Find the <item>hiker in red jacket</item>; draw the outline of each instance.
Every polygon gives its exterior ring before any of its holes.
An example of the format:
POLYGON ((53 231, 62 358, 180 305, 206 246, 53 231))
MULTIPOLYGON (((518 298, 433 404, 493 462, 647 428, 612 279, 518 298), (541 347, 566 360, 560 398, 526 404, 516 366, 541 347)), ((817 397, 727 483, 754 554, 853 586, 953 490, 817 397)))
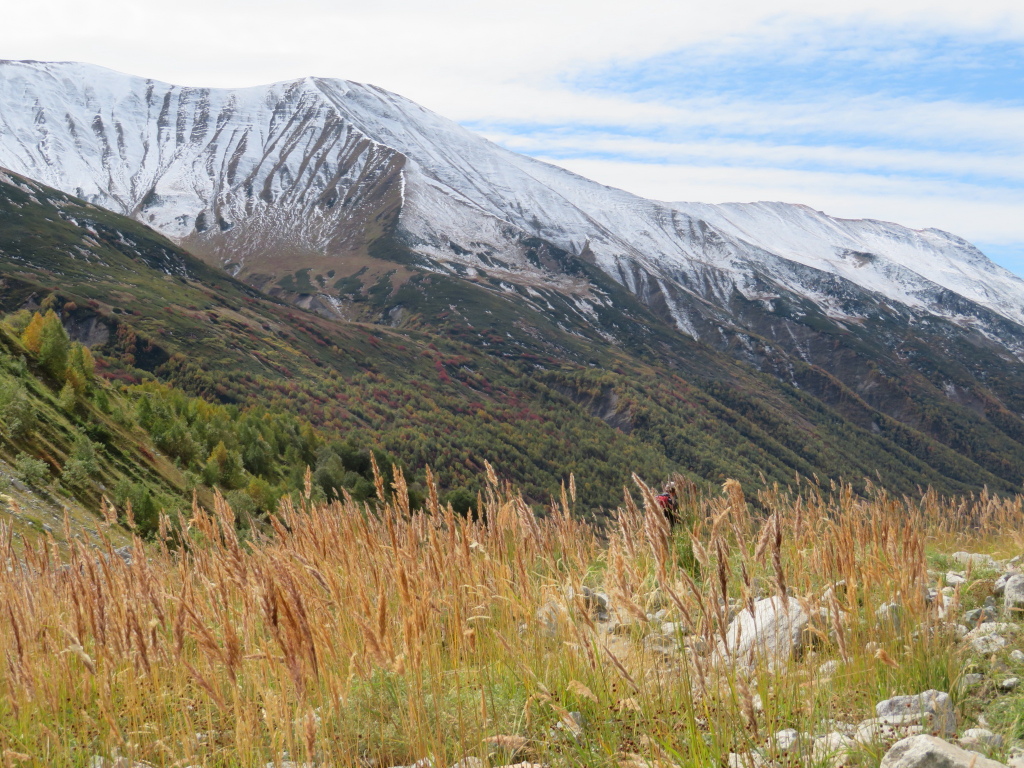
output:
POLYGON ((657 495, 656 498, 660 508, 665 515, 670 525, 673 526, 678 522, 678 494, 675 482, 667 482, 664 487, 662 493, 657 495))

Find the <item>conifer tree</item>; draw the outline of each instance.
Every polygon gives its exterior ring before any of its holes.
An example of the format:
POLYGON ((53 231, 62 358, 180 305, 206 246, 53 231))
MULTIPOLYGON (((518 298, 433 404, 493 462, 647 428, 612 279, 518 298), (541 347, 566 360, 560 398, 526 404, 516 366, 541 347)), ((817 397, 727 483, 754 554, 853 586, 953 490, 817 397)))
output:
POLYGON ((78 343, 73 343, 69 349, 66 376, 66 380, 75 390, 79 397, 83 395, 94 378, 95 362, 88 348, 78 343))
POLYGON ((49 373, 56 378, 63 378, 67 368, 69 347, 70 343, 59 317, 51 309, 44 318, 40 334, 41 338, 40 348, 38 352, 40 365, 49 373))
POLYGON ((64 384, 58 396, 58 407, 66 413, 72 413, 77 410, 78 402, 79 402, 77 392, 70 382, 64 384))
POLYGON ((40 351, 42 344, 43 317, 36 311, 33 315, 28 325, 23 332, 21 338, 22 344, 32 353, 38 355, 40 351))

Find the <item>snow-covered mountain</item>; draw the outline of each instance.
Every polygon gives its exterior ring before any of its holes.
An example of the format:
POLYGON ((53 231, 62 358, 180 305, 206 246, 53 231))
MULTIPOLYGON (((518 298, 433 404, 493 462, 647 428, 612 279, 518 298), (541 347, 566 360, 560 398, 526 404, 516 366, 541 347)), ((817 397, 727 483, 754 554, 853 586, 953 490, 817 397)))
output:
POLYGON ((1024 281, 991 262, 967 241, 938 230, 914 230, 886 222, 836 219, 803 206, 775 203, 713 205, 649 201, 504 149, 403 98, 373 86, 318 77, 236 90, 179 87, 79 63, 0 62, 0 165, 139 220, 262 286, 302 266, 318 277, 365 255, 370 244, 385 235, 398 239, 427 269, 488 278, 490 289, 517 292, 543 310, 545 290, 568 296, 583 317, 610 299, 607 291, 537 254, 537 242, 594 265, 691 336, 712 341, 724 326, 742 330, 750 323, 736 307, 758 305, 771 313, 779 300, 806 302, 845 328, 856 326, 880 306, 917 318, 939 318, 980 333, 1021 359, 1024 349, 1024 281))

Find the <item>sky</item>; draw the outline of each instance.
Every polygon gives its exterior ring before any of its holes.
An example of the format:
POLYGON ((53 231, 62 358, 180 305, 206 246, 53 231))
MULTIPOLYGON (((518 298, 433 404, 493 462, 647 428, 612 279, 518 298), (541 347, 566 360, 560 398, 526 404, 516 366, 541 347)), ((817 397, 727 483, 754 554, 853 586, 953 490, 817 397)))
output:
POLYGON ((1016 0, 856 0, 840 4, 806 0, 708 0, 517 0, 513 3, 460 0, 360 0, 176 0, 48 0, 5 7, 0 58, 84 61, 184 85, 238 87, 313 75, 369 82, 406 96, 510 148, 554 163, 606 184, 660 200, 718 202, 773 200, 806 204, 837 217, 887 219, 917 228, 938 227, 970 239, 994 260, 1024 277, 1024 4, 1016 0))

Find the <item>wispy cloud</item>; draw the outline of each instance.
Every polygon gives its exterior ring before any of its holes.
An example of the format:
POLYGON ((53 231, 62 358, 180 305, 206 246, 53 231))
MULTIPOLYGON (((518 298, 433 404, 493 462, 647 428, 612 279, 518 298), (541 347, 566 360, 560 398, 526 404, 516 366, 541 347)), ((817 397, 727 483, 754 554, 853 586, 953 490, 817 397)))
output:
POLYGON ((704 41, 642 60, 620 61, 559 78, 560 101, 548 120, 478 119, 467 123, 504 146, 542 158, 646 196, 667 199, 737 200, 778 199, 809 204, 840 216, 885 218, 913 226, 946 228, 984 244, 1001 263, 1024 272, 1024 98, 1024 43, 998 36, 994 31, 932 34, 903 26, 811 24, 805 19, 786 30, 771 26, 714 43, 704 41))

